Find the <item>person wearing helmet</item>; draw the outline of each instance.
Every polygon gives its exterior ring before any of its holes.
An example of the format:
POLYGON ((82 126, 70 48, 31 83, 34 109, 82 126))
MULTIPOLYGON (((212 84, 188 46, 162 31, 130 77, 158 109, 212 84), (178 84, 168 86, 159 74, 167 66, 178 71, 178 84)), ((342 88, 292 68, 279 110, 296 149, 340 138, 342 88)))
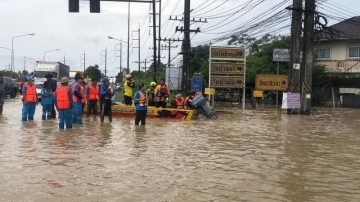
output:
POLYGON ((133 102, 132 99, 133 93, 133 89, 135 86, 134 82, 132 80, 132 76, 129 74, 128 73, 125 77, 126 80, 124 84, 124 104, 130 106, 131 106, 133 102))
POLYGON ((104 81, 103 82, 100 88, 100 102, 101 116, 101 120, 102 124, 104 121, 104 117, 107 116, 108 116, 109 120, 109 122, 112 122, 112 102, 111 98, 114 94, 109 82, 109 78, 108 77, 104 77, 102 81, 104 81))
POLYGON ((69 86, 69 81, 68 77, 64 77, 60 80, 61 86, 57 87, 54 98, 56 108, 59 114, 59 127, 60 129, 64 129, 64 125, 66 125, 66 129, 71 129, 72 127, 72 116, 73 100, 73 96, 71 88, 69 86))
POLYGON ((24 85, 22 90, 23 98, 23 102, 22 117, 22 121, 30 121, 34 120, 34 117, 36 106, 38 103, 37 95, 36 91, 36 87, 33 82, 34 82, 34 79, 32 77, 28 77, 27 80, 27 84, 25 87, 24 85))
POLYGON ((154 91, 156 87, 156 82, 151 82, 150 84, 150 88, 147 89, 146 93, 149 100, 148 101, 148 106, 155 106, 155 96, 154 91))
POLYGON ((161 106, 162 108, 166 108, 167 102, 168 100, 169 102, 170 95, 170 91, 168 87, 167 87, 165 83, 165 79, 161 79, 159 85, 156 86, 155 91, 155 107, 158 108, 161 106))
POLYGON ((71 87, 73 95, 74 114, 73 115, 73 124, 83 124, 82 117, 82 100, 86 97, 84 96, 85 94, 83 88, 82 89, 81 84, 83 79, 81 74, 79 73, 78 72, 75 76, 76 83, 71 87))
POLYGON ((192 110, 193 108, 190 101, 193 100, 196 94, 196 93, 195 91, 191 91, 187 97, 186 98, 184 104, 185 109, 190 109, 192 110))

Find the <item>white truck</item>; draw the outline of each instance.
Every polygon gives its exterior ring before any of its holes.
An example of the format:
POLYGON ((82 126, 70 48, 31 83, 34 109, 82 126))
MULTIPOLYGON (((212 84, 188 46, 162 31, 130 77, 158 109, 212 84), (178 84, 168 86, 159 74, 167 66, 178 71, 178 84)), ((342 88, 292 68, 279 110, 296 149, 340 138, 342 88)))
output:
POLYGON ((69 77, 70 67, 66 65, 59 62, 39 61, 37 61, 36 64, 35 73, 34 71, 34 76, 37 81, 44 80, 46 74, 51 74, 54 78, 55 80, 60 81, 61 78, 64 77, 69 77))

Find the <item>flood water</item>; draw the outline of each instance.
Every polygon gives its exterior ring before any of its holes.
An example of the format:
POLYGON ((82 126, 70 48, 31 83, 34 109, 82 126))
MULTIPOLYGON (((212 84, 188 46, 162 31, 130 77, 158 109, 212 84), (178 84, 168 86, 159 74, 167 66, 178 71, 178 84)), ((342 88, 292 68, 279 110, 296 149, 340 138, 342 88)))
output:
POLYGON ((192 122, 149 119, 146 127, 135 127, 131 118, 115 118, 112 124, 106 123, 101 125, 99 121, 85 120, 84 126, 76 126, 71 131, 58 131, 57 120, 41 121, 41 104, 37 108, 35 122, 21 123, 21 103, 19 99, 7 99, 4 113, 0 120, 0 201, 147 201, 254 201, 258 202, 277 201, 335 201, 360 201, 360 111, 345 109, 320 109, 318 115, 310 116, 289 116, 285 114, 279 114, 274 110, 249 110, 245 112, 233 110, 234 114, 220 114, 220 119, 216 121, 198 120, 192 122))

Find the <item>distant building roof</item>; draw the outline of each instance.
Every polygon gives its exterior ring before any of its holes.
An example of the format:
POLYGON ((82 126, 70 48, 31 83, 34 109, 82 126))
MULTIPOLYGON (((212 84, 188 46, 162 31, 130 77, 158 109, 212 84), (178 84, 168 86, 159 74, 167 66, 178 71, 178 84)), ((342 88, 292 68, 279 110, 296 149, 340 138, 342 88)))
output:
POLYGON ((336 24, 333 25, 318 32, 317 37, 318 39, 323 40, 343 40, 356 39, 360 39, 360 16, 356 16, 345 20, 336 24))

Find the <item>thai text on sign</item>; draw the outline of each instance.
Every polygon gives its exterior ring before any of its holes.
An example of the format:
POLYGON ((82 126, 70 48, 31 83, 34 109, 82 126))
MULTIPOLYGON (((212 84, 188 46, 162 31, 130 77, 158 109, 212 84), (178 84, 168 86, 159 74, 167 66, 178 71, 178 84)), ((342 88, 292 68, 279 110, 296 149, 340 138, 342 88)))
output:
POLYGON ((288 88, 288 78, 287 76, 277 75, 257 75, 255 79, 255 86, 256 90, 267 90, 282 91, 286 91, 288 88))
POLYGON ((243 60, 245 57, 245 49, 243 48, 211 48, 211 57, 212 59, 216 58, 223 59, 234 59, 243 60))
POLYGON ((244 74, 245 66, 245 64, 241 63, 211 63, 211 74, 244 74))
POLYGON ((211 87, 215 87, 232 88, 242 88, 244 84, 243 79, 244 81, 243 77, 237 76, 212 76, 211 79, 211 87))

